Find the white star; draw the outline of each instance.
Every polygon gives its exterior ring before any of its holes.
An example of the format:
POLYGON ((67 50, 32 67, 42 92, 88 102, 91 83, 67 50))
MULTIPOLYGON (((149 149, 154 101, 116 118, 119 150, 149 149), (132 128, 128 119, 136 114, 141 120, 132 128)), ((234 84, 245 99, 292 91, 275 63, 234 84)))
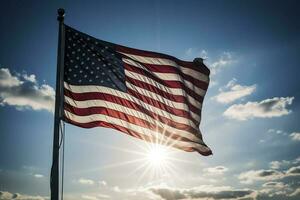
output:
POLYGON ((75 77, 78 75, 76 74, 72 75, 75 77))

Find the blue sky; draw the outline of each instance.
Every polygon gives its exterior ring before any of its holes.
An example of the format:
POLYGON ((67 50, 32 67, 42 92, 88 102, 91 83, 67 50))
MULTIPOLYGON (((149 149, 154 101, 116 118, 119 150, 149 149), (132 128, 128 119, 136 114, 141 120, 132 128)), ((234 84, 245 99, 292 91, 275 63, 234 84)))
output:
POLYGON ((49 175, 52 156, 53 116, 52 112, 54 96, 56 64, 57 32, 56 10, 60 7, 66 8, 65 23, 95 37, 115 43, 137 48, 165 53, 187 60, 192 60, 196 57, 206 57, 205 63, 211 70, 211 83, 204 103, 201 128, 206 143, 212 148, 214 155, 209 157, 203 157, 196 153, 188 153, 174 150, 171 155, 183 161, 169 161, 174 170, 165 172, 146 172, 141 162, 129 162, 139 158, 133 151, 146 151, 139 146, 147 146, 147 144, 113 130, 104 128, 82 129, 66 124, 65 175, 65 199, 161 199, 165 200, 188 199, 300 199, 300 134, 299 73, 300 27, 297 1, 173 1, 2 1, 0 7, 1 16, 0 21, 1 30, 0 37, 0 136, 1 140, 0 151, 0 199, 47 199, 49 195, 49 175))

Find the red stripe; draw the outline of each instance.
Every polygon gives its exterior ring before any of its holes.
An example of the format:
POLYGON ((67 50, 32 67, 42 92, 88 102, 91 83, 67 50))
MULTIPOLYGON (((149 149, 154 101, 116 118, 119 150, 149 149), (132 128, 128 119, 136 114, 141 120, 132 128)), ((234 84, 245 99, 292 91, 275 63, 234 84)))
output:
MULTIPOLYGON (((161 122, 170 126, 196 134, 198 133, 198 131, 192 127, 185 124, 179 122, 175 122, 169 119, 151 111, 146 109, 140 105, 131 101, 118 97, 113 95, 95 92, 85 93, 75 93, 66 89, 65 88, 64 93, 64 94, 70 98, 77 101, 94 100, 103 100, 121 105, 121 106, 125 106, 143 113, 161 122)), ((183 113, 181 114, 183 115, 176 115, 179 116, 184 117, 189 119, 189 116, 187 112, 183 113)))
POLYGON ((141 69, 137 67, 132 66, 125 63, 124 64, 126 70, 134 72, 144 76, 148 77, 157 82, 167 87, 172 88, 178 88, 183 90, 195 99, 201 100, 204 98, 198 94, 197 93, 186 86, 181 82, 179 81, 168 81, 160 79, 159 78, 155 76, 151 73, 145 70, 141 69))
POLYGON ((154 106, 162 110, 166 111, 175 115, 187 118, 194 122, 194 123, 196 126, 199 125, 199 122, 193 118, 192 117, 190 113, 186 111, 174 108, 169 106, 154 99, 150 98, 147 96, 141 94, 129 88, 127 88, 127 93, 150 105, 154 106))
MULTIPOLYGON (((65 103, 64 105, 64 109, 76 115, 81 116, 86 116, 96 114, 101 114, 113 117, 114 118, 120 119, 135 125, 154 131, 171 138, 175 140, 190 142, 197 142, 191 140, 187 138, 174 133, 172 133, 168 131, 163 129, 162 127, 158 127, 148 121, 144 120, 128 114, 104 107, 99 107, 81 108, 77 108, 65 103)), ((202 137, 198 137, 194 134, 199 140, 202 137)), ((176 128, 178 127, 173 127, 176 128)))
POLYGON ((154 93, 172 101, 186 104, 190 110, 196 114, 200 112, 200 108, 198 108, 193 105, 189 103, 188 99, 183 96, 179 95, 172 95, 151 85, 141 81, 133 79, 129 77, 126 77, 126 81, 136 86, 154 93))
POLYGON ((163 58, 171 60, 184 67, 192 69, 202 73, 206 75, 208 75, 210 74, 210 70, 203 64, 199 66, 194 64, 193 62, 189 62, 180 60, 172 56, 160 53, 148 51, 141 50, 127 47, 119 45, 116 46, 116 51, 122 52, 124 53, 131 54, 135 55, 148 57, 153 58, 163 58))
MULTIPOLYGON (((112 128, 139 139, 152 143, 156 143, 156 139, 154 137, 152 138, 142 135, 135 131, 133 131, 124 127, 106 122, 102 121, 96 121, 88 123, 79 123, 67 118, 65 115, 64 120, 65 122, 84 128, 88 128, 101 127, 112 128)), ((207 156, 212 154, 211 151, 206 152, 202 152, 197 149, 190 147, 184 147, 177 145, 173 144, 173 145, 169 142, 163 145, 168 146, 170 146, 179 149, 189 152, 197 151, 198 152, 202 155, 207 156)))

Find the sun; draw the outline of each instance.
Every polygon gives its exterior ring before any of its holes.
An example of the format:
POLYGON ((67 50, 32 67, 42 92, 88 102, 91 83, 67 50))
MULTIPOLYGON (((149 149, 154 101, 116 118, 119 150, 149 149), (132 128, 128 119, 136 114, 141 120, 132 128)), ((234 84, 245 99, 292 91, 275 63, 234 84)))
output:
POLYGON ((148 149, 148 152, 146 152, 146 159, 149 164, 153 167, 161 167, 161 166, 165 165, 168 160, 168 154, 165 148, 164 148, 159 145, 154 145, 148 149))

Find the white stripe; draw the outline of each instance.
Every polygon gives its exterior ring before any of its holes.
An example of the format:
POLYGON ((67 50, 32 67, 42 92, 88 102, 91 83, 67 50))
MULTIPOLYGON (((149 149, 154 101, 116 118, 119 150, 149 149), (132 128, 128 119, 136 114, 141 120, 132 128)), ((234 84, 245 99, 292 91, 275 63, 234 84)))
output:
POLYGON ((206 91, 198 87, 194 84, 187 80, 183 78, 178 74, 168 73, 160 73, 154 72, 149 70, 139 63, 134 61, 135 60, 128 59, 124 59, 123 57, 122 61, 128 64, 142 69, 147 71, 157 77, 162 80, 169 81, 178 81, 182 82, 185 86, 192 90, 196 93, 201 96, 205 96, 204 95, 206 91))
POLYGON ((76 93, 80 93, 95 92, 108 94, 116 96, 127 100, 137 104, 148 110, 153 112, 170 120, 177 122, 177 121, 184 124, 188 125, 196 129, 198 129, 198 128, 195 123, 187 118, 174 115, 164 110, 162 110, 158 108, 144 102, 139 99, 132 96, 126 93, 122 92, 118 90, 114 90, 114 89, 102 86, 97 86, 93 85, 87 86, 77 86, 68 84, 64 81, 64 87, 69 90, 76 93))
POLYGON ((109 108, 118 112, 121 112, 127 115, 130 115, 135 117, 149 122, 153 124, 158 128, 162 128, 163 130, 168 131, 171 133, 173 133, 182 137, 185 137, 193 141, 198 142, 200 141, 200 139, 194 135, 187 131, 182 130, 174 128, 165 124, 158 120, 156 120, 150 116, 146 115, 146 114, 136 110, 111 102, 103 100, 95 100, 77 101, 65 96, 65 102, 74 107, 79 108, 101 107, 109 108))
POLYGON ((179 69, 185 74, 191 76, 196 79, 199 80, 203 81, 207 83, 209 82, 209 77, 206 75, 193 69, 178 65, 175 61, 163 58, 157 58, 142 56, 119 52, 120 53, 129 57, 133 59, 134 60, 147 64, 164 65, 166 65, 174 67, 179 69))
POLYGON ((210 150, 206 147, 202 145, 195 143, 182 141, 173 139, 162 135, 158 135, 157 132, 144 128, 120 119, 111 117, 106 115, 98 114, 86 116, 78 116, 69 112, 65 110, 64 112, 66 117, 69 119, 78 123, 87 123, 96 121, 100 121, 107 122, 111 124, 121 126, 125 128, 136 132, 142 135, 147 136, 152 138, 155 136, 159 136, 159 141, 165 142, 169 141, 173 144, 178 145, 184 148, 194 148, 198 149, 203 152, 206 152, 210 150))
POLYGON ((150 78, 139 74, 128 70, 125 70, 125 75, 133 79, 141 81, 149 84, 171 95, 179 95, 183 97, 188 100, 188 102, 195 106, 196 108, 200 108, 201 107, 201 103, 186 93, 184 90, 175 88, 177 89, 167 87, 157 82, 150 78))

